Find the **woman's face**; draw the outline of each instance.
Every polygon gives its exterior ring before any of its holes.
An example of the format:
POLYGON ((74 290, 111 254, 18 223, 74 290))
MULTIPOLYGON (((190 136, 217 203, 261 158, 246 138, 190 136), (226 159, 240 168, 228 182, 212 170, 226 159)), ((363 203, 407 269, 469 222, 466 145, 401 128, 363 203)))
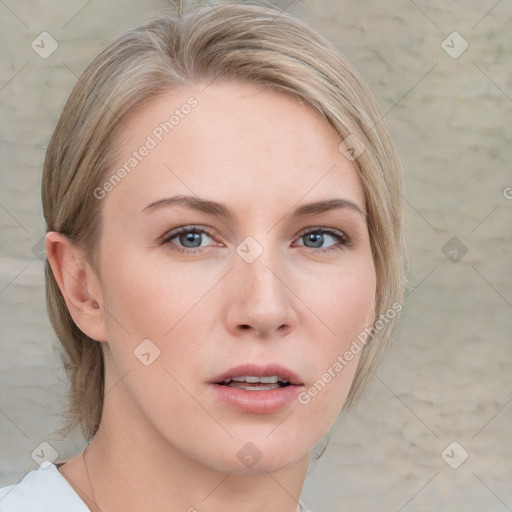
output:
POLYGON ((120 150, 117 165, 94 195, 102 202, 102 231, 99 252, 99 271, 94 293, 106 312, 104 319, 107 379, 104 419, 117 428, 129 429, 141 439, 158 439, 201 464, 228 472, 277 471, 303 458, 331 427, 346 399, 361 352, 353 352, 352 360, 337 365, 359 333, 374 322, 376 278, 365 214, 365 196, 355 167, 338 149, 340 141, 317 114, 297 100, 282 94, 233 81, 207 86, 187 86, 140 107, 125 118, 116 140, 120 150), (218 383, 235 376, 274 377, 295 383, 277 388, 275 383, 231 381, 218 383), (338 201, 337 207, 303 207, 327 201, 338 201))

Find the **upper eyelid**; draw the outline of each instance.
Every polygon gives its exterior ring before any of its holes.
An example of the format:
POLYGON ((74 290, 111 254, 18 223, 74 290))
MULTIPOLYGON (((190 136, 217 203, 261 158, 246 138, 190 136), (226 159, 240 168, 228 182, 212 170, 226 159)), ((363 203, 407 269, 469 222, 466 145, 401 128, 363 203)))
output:
POLYGON ((184 225, 186 226, 181 226, 174 229, 170 230, 165 233, 158 239, 160 244, 168 243, 168 242, 182 233, 185 233, 193 231, 206 234, 208 236, 213 239, 215 237, 215 233, 209 232, 215 230, 209 226, 189 225, 184 225))
POLYGON ((332 228, 327 226, 314 226, 310 227, 304 228, 295 236, 301 237, 305 235, 304 234, 317 231, 335 232, 340 234, 346 237, 347 238, 349 238, 344 231, 336 228, 332 228))

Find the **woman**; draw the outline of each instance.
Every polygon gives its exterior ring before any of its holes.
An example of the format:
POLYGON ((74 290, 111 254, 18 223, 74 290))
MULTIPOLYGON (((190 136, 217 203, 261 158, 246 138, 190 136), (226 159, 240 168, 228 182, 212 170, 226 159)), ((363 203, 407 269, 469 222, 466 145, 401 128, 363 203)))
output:
POLYGON ((403 287, 402 178, 400 163, 373 96, 351 64, 306 24, 275 8, 247 3, 222 3, 195 7, 175 17, 160 17, 119 37, 92 61, 72 91, 47 149, 41 194, 46 222, 46 280, 48 313, 64 350, 64 362, 70 377, 70 413, 66 432, 78 425, 89 442, 81 453, 67 461, 45 461, 18 484, 0 490, 0 510, 132 511, 149 510, 305 512, 300 496, 311 455, 341 413, 360 396, 398 318, 403 287))

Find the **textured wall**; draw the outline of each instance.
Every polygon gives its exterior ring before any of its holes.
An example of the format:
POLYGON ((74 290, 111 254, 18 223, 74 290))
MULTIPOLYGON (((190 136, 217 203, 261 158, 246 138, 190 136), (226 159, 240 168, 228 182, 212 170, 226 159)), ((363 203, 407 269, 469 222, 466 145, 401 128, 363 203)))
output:
MULTIPOLYGON (((278 4, 311 23, 338 46, 363 74, 378 98, 401 153, 407 176, 407 227, 410 264, 409 287, 399 332, 373 383, 370 393, 336 429, 326 453, 311 470, 302 496, 314 512, 333 510, 370 511, 430 511, 434 510, 497 511, 512 510, 512 425, 511 346, 512 332, 511 239, 512 178, 510 167, 512 142, 511 3, 501 1, 359 1, 293 0, 278 4)), ((0 41, 4 50, 0 71, 0 143, 2 165, 0 169, 0 485, 12 484, 36 466, 30 454, 43 440, 51 443, 63 459, 82 447, 82 439, 59 441, 52 432, 59 426, 65 388, 64 377, 52 348, 55 338, 45 312, 43 274, 37 246, 44 232, 39 194, 43 153, 66 97, 86 63, 115 35, 146 20, 148 15, 167 6, 166 2, 107 1, 0 2, 0 41), (49 32, 59 46, 49 57, 53 42, 41 32, 49 32)))

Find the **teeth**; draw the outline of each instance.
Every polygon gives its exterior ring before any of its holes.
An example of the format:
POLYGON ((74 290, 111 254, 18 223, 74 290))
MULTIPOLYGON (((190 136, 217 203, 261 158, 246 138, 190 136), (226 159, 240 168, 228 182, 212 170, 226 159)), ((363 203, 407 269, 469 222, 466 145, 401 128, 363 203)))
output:
MULTIPOLYGON (((260 376, 247 376, 233 377, 230 379, 225 379, 224 382, 228 382, 231 380, 236 382, 259 383, 259 382, 264 383, 276 383, 279 381, 279 377, 276 375, 267 377, 260 376)), ((282 382, 289 382, 286 380, 282 379, 282 382)))
POLYGON ((261 385, 256 385, 248 383, 244 383, 239 381, 237 382, 233 381, 228 386, 231 387, 252 391, 268 390, 280 388, 280 385, 277 383, 266 383, 268 384, 261 383, 261 385))

